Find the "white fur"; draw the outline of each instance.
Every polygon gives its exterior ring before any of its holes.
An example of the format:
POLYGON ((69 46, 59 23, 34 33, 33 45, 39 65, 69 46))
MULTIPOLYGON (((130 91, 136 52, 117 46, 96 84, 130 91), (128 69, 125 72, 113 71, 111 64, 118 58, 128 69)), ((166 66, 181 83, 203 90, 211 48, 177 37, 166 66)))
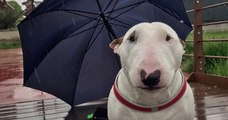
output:
MULTIPOLYGON (((119 74, 118 83, 118 88, 121 94, 125 98, 131 102, 136 104, 148 106, 153 106, 164 103, 177 93, 181 86, 182 79, 181 74, 178 70, 181 64, 182 56, 184 54, 184 50, 175 31, 167 25, 159 22, 154 22, 152 23, 141 23, 132 27, 125 35, 121 44, 116 44, 113 48, 115 53, 116 53, 120 56, 122 67, 119 74), (161 70, 161 75, 159 84, 154 87, 161 88, 156 90, 146 90, 147 86, 144 85, 142 81, 140 76, 140 72, 142 69, 146 71, 146 73, 152 73, 156 70, 161 70), (131 35, 134 34, 135 42, 129 41, 131 35), (171 39, 169 41, 165 41, 168 35, 171 39)), ((191 88, 187 84, 187 88, 185 93, 181 99, 171 106, 163 110, 155 112, 143 112, 131 109, 127 107, 118 101, 115 96, 112 89, 110 92, 108 103, 108 116, 110 120, 192 120, 194 116, 194 103, 193 94, 191 88)))

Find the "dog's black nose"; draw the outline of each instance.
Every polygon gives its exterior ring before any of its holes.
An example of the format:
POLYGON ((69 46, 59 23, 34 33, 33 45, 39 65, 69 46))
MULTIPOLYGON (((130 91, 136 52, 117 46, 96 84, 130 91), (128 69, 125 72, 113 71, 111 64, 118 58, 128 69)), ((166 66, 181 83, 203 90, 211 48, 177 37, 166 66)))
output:
POLYGON ((157 85, 160 81, 160 74, 161 74, 160 70, 156 70, 152 73, 150 73, 145 79, 146 73, 143 69, 141 72, 141 77, 143 84, 149 87, 151 87, 157 85))

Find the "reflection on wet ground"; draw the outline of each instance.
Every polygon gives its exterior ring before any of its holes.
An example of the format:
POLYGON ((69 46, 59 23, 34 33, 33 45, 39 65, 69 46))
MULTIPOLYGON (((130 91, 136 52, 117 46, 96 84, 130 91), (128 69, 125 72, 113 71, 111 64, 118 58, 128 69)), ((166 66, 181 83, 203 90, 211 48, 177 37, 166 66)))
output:
POLYGON ((23 71, 22 64, 23 66, 22 55, 21 49, 7 49, 5 50, 0 50, 0 82, 10 79, 17 78, 22 78, 22 73, 23 71))
POLYGON ((93 106, 89 105, 85 105, 73 108, 72 108, 68 105, 62 101, 58 99, 45 99, 47 100, 42 100, 26 102, 14 104, 6 105, 0 105, 0 120, 86 120, 88 114, 90 114, 94 112, 97 107, 106 107, 105 100, 101 105, 101 102, 94 102, 93 106))
POLYGON ((45 93, 25 87, 22 86, 23 82, 23 63, 22 50, 20 49, 4 49, 0 50, 0 104, 15 103, 24 101, 37 100, 41 99, 54 98, 54 97, 45 93))
MULTIPOLYGON (((50 99, 42 100, 35 100, 24 102, 14 104, 0 105, 0 120, 86 120, 87 116, 94 112, 98 107, 101 108, 106 108, 106 101, 105 99, 97 101, 98 102, 92 102, 85 104, 72 108, 64 102, 58 99, 54 98, 50 99)), ((204 85, 197 83, 190 83, 191 87, 193 88, 194 96, 195 96, 196 116, 193 120, 228 120, 228 90, 224 89, 217 88, 216 86, 212 86, 204 85)), ((102 119, 103 120, 108 120, 106 119, 102 119)), ((97 119, 97 120, 101 120, 101 119, 97 119)))

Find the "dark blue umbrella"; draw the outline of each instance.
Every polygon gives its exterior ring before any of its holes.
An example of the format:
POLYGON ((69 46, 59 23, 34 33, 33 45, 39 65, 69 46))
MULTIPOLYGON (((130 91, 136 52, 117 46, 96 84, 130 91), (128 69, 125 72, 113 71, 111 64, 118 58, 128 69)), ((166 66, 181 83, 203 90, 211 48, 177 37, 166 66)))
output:
POLYGON ((71 105, 76 105, 81 103, 98 99, 107 96, 117 73, 120 68, 120 64, 117 56, 113 54, 112 50, 108 46, 113 39, 123 36, 130 27, 141 22, 147 22, 158 21, 163 22, 171 26, 178 34, 180 38, 184 40, 188 34, 192 29, 191 24, 185 12, 185 9, 182 0, 45 0, 28 16, 18 25, 20 35, 22 44, 24 64, 24 85, 33 88, 47 92, 58 97, 71 105))

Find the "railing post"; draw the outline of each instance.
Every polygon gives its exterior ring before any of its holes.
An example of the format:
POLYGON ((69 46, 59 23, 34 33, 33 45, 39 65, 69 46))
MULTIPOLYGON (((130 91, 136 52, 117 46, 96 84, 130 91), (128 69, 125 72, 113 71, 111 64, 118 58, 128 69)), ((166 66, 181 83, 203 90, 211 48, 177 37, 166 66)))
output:
POLYGON ((204 60, 202 56, 203 56, 203 44, 202 39, 203 41, 202 23, 202 13, 201 8, 202 8, 201 4, 202 0, 194 0, 194 11, 195 9, 194 16, 194 72, 197 72, 204 73, 204 60))

